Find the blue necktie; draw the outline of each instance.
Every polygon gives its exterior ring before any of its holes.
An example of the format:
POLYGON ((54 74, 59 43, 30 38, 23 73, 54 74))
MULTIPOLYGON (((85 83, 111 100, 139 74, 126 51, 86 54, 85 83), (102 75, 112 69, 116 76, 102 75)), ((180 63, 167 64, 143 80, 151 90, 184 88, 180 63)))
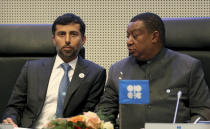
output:
POLYGON ((64 71, 64 75, 60 83, 58 94, 57 104, 56 117, 60 118, 63 117, 63 107, 66 94, 68 87, 70 83, 68 75, 68 73, 71 68, 71 67, 68 63, 64 63, 60 65, 62 66, 60 67, 62 67, 64 71))

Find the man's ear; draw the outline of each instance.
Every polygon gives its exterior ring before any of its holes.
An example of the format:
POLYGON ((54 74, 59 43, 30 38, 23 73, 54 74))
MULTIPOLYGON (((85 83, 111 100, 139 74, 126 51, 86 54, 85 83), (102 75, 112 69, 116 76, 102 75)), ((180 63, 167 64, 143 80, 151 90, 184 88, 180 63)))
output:
POLYGON ((157 43, 159 41, 160 37, 160 33, 158 31, 154 31, 152 35, 152 41, 153 43, 157 43))
POLYGON ((56 46, 55 35, 52 35, 52 41, 54 46, 56 46))
POLYGON ((86 37, 85 34, 82 38, 82 45, 84 45, 86 41, 86 37))

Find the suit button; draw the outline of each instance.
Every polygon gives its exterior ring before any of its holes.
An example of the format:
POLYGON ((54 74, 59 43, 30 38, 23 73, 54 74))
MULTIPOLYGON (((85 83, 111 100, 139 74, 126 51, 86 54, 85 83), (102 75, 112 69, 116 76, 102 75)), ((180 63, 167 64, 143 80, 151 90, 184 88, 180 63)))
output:
POLYGON ((151 110, 152 106, 151 108, 151 105, 147 105, 146 108, 147 106, 147 110, 151 110))
POLYGON ((36 120, 36 118, 33 118, 32 121, 35 122, 36 120))

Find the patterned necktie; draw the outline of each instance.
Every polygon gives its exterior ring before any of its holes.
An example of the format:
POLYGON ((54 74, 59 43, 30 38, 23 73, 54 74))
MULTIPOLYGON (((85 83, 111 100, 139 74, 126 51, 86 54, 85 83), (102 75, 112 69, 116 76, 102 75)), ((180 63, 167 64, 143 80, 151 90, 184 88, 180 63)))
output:
POLYGON ((63 67, 64 73, 63 77, 60 83, 58 94, 57 105, 56 113, 56 117, 60 118, 63 117, 63 107, 66 94, 68 87, 70 83, 68 75, 68 73, 71 68, 71 67, 68 63, 65 63, 61 64, 62 69, 63 67))

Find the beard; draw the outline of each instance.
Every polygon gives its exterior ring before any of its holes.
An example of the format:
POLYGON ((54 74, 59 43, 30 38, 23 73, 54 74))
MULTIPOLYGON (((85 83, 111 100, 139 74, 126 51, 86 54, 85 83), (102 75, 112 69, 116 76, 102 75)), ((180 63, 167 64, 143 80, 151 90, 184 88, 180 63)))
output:
POLYGON ((78 54, 79 50, 74 48, 75 47, 73 47, 69 45, 66 45, 61 48, 62 49, 57 50, 59 55, 60 55, 61 58, 71 59, 75 58, 78 54), (71 48, 69 49, 65 50, 66 47, 71 48))

